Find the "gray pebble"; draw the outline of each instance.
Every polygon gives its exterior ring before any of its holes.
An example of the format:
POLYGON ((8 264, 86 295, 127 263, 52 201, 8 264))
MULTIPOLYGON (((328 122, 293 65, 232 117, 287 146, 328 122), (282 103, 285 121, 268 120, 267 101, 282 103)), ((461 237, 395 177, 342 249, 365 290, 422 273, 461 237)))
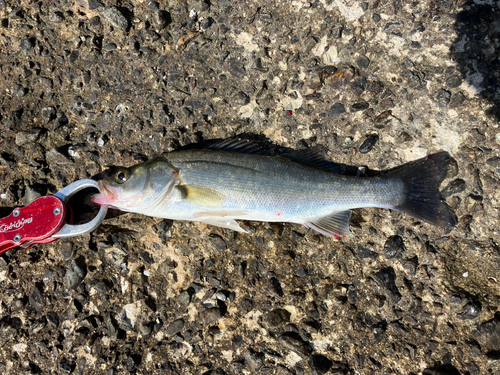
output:
POLYGON ((107 316, 106 314, 105 322, 108 329, 108 334, 110 338, 112 341, 116 341, 118 337, 118 330, 119 332, 118 324, 115 318, 108 312, 107 316))
POLYGON ((154 11, 159 10, 160 4, 156 1, 152 1, 148 3, 148 7, 149 9, 154 11))
POLYGON ((322 375, 327 374, 330 369, 333 365, 333 361, 322 355, 313 355, 309 361, 309 364, 314 373, 318 375, 322 375))
POLYGON ((243 63, 239 60, 235 58, 232 58, 228 60, 228 70, 230 74, 237 78, 242 78, 246 76, 247 74, 243 63))
POLYGON ((211 17, 207 17, 201 22, 200 27, 201 30, 206 30, 211 27, 214 21, 211 17))
POLYGON ((403 239, 399 236, 395 235, 390 237, 385 241, 384 248, 385 257, 388 259, 397 258, 401 258, 404 247, 403 239))
POLYGON ((76 0, 76 2, 80 7, 89 9, 90 10, 94 10, 98 8, 103 6, 103 5, 100 0, 76 0))
POLYGON ((67 285, 68 289, 73 289, 81 283, 84 279, 87 274, 87 267, 85 263, 85 259, 83 257, 79 257, 79 258, 72 261, 70 267, 66 273, 66 277, 67 285))
POLYGON ((334 38, 336 39, 340 39, 342 36, 342 35, 344 28, 342 26, 338 26, 334 28, 332 33, 334 38))
POLYGON ((455 92, 457 93, 453 93, 449 106, 451 108, 456 108, 462 105, 466 99, 463 93, 461 92, 455 92))
POLYGON ((30 143, 35 142, 38 138, 40 134, 42 129, 38 128, 34 128, 27 131, 20 132, 16 134, 15 143, 17 146, 21 146, 30 143))
POLYGON ((117 45, 114 43, 109 43, 104 46, 104 50, 108 51, 112 51, 117 49, 117 45))
POLYGON ((252 65, 252 69, 254 69, 263 72, 267 72, 268 70, 268 68, 265 68, 263 65, 262 60, 260 57, 255 59, 252 65))
POLYGON ((356 64, 357 64, 359 68, 363 68, 364 69, 368 68, 370 61, 366 56, 362 55, 356 59, 356 64))
POLYGON ((60 23, 64 21, 64 16, 62 12, 58 11, 54 12, 50 15, 50 21, 54 23, 60 23))
POLYGON ((112 26, 119 29, 126 30, 128 27, 128 21, 123 15, 116 7, 112 6, 103 10, 101 13, 102 17, 108 21, 112 26))
POLYGON ((216 234, 210 234, 211 242, 216 249, 217 251, 221 252, 227 249, 227 244, 225 240, 220 236, 216 234))
POLYGON ((411 67, 415 66, 414 65, 413 61, 409 59, 405 59, 403 63, 402 64, 403 67, 407 67, 407 68, 411 67))
POLYGON ((489 320, 485 322, 480 325, 478 331, 474 334, 475 338, 479 343, 483 347, 487 350, 500 350, 500 320, 498 316, 496 318, 489 320))
POLYGON ((190 289, 194 292, 192 293, 197 293, 203 289, 203 286, 197 283, 191 283, 188 287, 188 291, 190 289))
POLYGON ((29 89, 21 86, 22 85, 15 85, 13 89, 14 92, 20 97, 24 97, 29 91, 29 89))
POLYGON ((437 102, 438 100, 438 105, 442 108, 446 107, 450 102, 451 96, 451 92, 443 89, 440 89, 437 94, 436 97, 437 102))
POLYGON ((374 275, 374 280, 384 289, 388 296, 392 299, 393 303, 397 303, 401 298, 401 294, 400 294, 396 284, 396 275, 394 270, 391 266, 387 268, 383 269, 378 272, 374 275))
POLYGON ((450 303, 456 304, 460 304, 462 301, 461 297, 457 295, 455 295, 450 297, 450 303))
POLYGON ((330 117, 334 117, 341 114, 346 112, 345 107, 342 103, 335 103, 335 104, 331 106, 329 115, 330 117))
POLYGON ((384 324, 379 324, 375 327, 373 329, 373 339, 375 344, 378 344, 384 338, 386 330, 387 330, 387 325, 384 321, 384 324))
POLYGON ((467 369, 469 374, 472 375, 480 375, 480 369, 474 362, 471 362, 467 363, 467 369))
POLYGON ((279 337, 278 342, 281 345, 285 348, 293 351, 300 355, 305 356, 310 355, 311 351, 311 347, 309 343, 303 340, 298 333, 292 332, 287 332, 279 337))
POLYGON ((365 110, 369 108, 369 104, 367 102, 361 101, 363 102, 358 102, 353 104, 350 108, 351 113, 352 112, 356 112, 365 110))
POLYGON ((189 304, 191 298, 189 293, 186 291, 184 291, 180 293, 177 300, 178 300, 179 304, 183 305, 185 306, 189 304))
POLYGON ((133 329, 139 313, 139 309, 134 304, 130 304, 125 306, 124 307, 118 315, 118 318, 121 324, 121 326, 124 330, 129 331, 133 329))
POLYGON ((40 80, 41 84, 48 90, 51 90, 53 87, 53 80, 49 78, 43 77, 41 77, 40 80))
POLYGON ((70 373, 72 369, 72 365, 71 364, 68 360, 69 359, 63 358, 59 363, 59 369, 63 371, 63 372, 70 373))
POLYGON ((59 152, 59 151, 55 149, 51 149, 45 153, 45 157, 48 164, 51 165, 71 164, 73 164, 71 160, 63 154, 59 152))
POLYGON ((105 282, 101 281, 100 281, 95 285, 95 289, 100 293, 104 293, 108 292, 109 288, 107 287, 105 282))
MULTIPOLYGON (((64 260, 68 260, 72 258, 73 256, 73 244, 69 242, 64 242, 61 244, 60 251, 60 252, 64 260)), ((45 195, 46 193, 47 192, 43 192, 42 195, 45 195)))
POLYGON ((78 59, 79 55, 79 51, 77 50, 73 50, 75 51, 72 51, 69 57, 70 64, 71 63, 75 63, 78 59))
POLYGON ((459 314, 457 314, 458 318, 466 320, 474 319, 478 317, 481 312, 482 308, 481 304, 479 302, 475 301, 471 301, 464 306, 462 312, 459 314))
POLYGON ((245 105, 249 103, 250 101, 250 100, 249 96, 242 91, 239 91, 236 95, 234 99, 235 104, 240 105, 245 105))
POLYGON ((297 271, 297 275, 298 277, 302 277, 302 278, 307 276, 308 274, 307 270, 305 269, 301 266, 300 266, 297 271))
POLYGON ((30 204, 32 202, 36 199, 44 195, 44 193, 38 188, 34 186, 27 186, 25 191, 25 195, 23 199, 23 204, 26 205, 30 204))
POLYGON ((264 326, 268 329, 277 329, 290 322, 290 319, 291 313, 284 309, 277 309, 272 311, 267 314, 263 321, 264 326))
POLYGON ((166 330, 166 333, 171 336, 176 334, 182 331, 184 327, 185 323, 183 319, 177 319, 168 326, 166 330))
POLYGON ((459 76, 455 75, 454 75, 446 79, 446 86, 449 88, 456 88, 460 86, 462 82, 462 80, 459 76))
POLYGON ((372 150, 379 138, 378 135, 370 135, 363 143, 359 148, 360 153, 364 154, 367 153, 372 150))
POLYGON ((154 259, 150 253, 145 251, 141 253, 140 257, 143 262, 147 264, 152 264, 154 263, 154 259))
POLYGON ((219 307, 214 307, 206 310, 201 313, 201 319, 204 325, 210 325, 214 323, 218 320, 222 318, 223 315, 219 307))
POLYGON ((29 302, 32 307, 37 311, 41 311, 44 305, 45 299, 42 292, 42 287, 38 285, 35 285, 32 292, 29 297, 29 302))
POLYGON ((279 297, 282 297, 284 294, 281 285, 279 281, 276 277, 272 277, 269 283, 269 289, 271 293, 279 297))
POLYGON ((442 197, 446 199, 447 198, 453 195, 458 194, 462 192, 466 189, 466 182, 462 179, 455 179, 454 181, 450 182, 450 183, 442 192, 442 197))
POLYGON ((9 14, 9 18, 13 20, 20 20, 24 18, 24 14, 25 14, 24 10, 22 8, 18 8, 16 9, 10 13, 9 14))
POLYGON ((263 353, 259 352, 255 352, 255 351, 251 349, 247 349, 244 354, 245 364, 252 372, 252 373, 256 373, 262 366, 264 362, 265 357, 263 353))
POLYGON ((358 244, 357 250, 355 253, 359 258, 364 259, 370 258, 372 259, 376 259, 378 254, 375 252, 370 250, 364 246, 360 244, 358 244))
POLYGON ((212 286, 216 288, 220 288, 221 286, 221 281, 214 277, 211 277, 209 280, 209 282, 212 286))

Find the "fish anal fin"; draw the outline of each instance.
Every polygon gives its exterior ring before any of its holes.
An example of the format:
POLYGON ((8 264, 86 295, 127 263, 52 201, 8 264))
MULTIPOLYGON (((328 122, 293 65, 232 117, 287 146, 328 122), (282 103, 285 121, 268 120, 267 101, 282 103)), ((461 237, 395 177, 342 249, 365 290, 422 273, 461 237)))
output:
POLYGON ((349 231, 349 222, 351 215, 351 211, 349 210, 343 211, 335 212, 327 216, 314 219, 303 224, 306 225, 305 226, 315 230, 327 236, 337 239, 348 236, 350 237, 354 235, 349 231))
POLYGON ((206 217, 197 219, 195 220, 203 223, 220 227, 230 229, 239 232, 249 233, 241 227, 235 220, 231 218, 219 217, 213 216, 215 217, 206 217))
POLYGON ((213 189, 207 187, 196 185, 178 185, 177 187, 181 192, 183 198, 193 204, 197 204, 197 205, 214 207, 223 205, 226 201, 226 197, 221 193, 213 189))

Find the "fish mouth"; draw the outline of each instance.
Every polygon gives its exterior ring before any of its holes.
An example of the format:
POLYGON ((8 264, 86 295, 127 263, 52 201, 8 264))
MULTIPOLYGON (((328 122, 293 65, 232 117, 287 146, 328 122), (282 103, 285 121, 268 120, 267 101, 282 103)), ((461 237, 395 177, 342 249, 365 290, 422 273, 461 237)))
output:
POLYGON ((99 205, 108 205, 110 206, 117 201, 117 197, 118 189, 108 186, 101 180, 98 181, 98 185, 100 193, 93 195, 91 199, 92 202, 99 205))

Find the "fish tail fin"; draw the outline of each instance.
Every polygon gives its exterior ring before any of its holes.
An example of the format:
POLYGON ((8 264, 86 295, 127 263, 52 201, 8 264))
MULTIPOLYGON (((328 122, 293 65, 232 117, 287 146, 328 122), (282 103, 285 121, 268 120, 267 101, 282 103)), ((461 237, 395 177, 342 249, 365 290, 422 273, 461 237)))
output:
POLYGON ((443 200, 439 190, 439 186, 447 174, 451 158, 447 152, 440 152, 426 157, 403 165, 387 171, 383 173, 389 177, 398 177, 404 182, 404 200, 392 209, 402 212, 418 219, 440 227, 451 227, 456 225, 457 220, 455 215, 443 200))

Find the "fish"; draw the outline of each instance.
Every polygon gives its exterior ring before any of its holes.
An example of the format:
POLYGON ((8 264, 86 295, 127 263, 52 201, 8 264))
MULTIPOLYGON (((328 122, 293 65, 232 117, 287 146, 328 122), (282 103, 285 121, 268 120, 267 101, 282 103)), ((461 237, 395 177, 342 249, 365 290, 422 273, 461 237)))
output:
POLYGON ((340 165, 326 159, 315 149, 299 150, 279 155, 266 155, 258 145, 245 140, 228 139, 203 149, 181 150, 170 152, 128 168, 119 168, 116 173, 98 181, 99 193, 91 197, 94 203, 127 212, 132 212, 165 219, 196 221, 241 232, 248 232, 235 220, 298 223, 335 239, 352 235, 349 226, 352 209, 374 207, 398 211, 438 227, 454 227, 457 222, 456 216, 444 201, 438 189, 447 174, 451 158, 447 152, 442 151, 379 173, 373 176, 357 176, 338 173, 340 165))

